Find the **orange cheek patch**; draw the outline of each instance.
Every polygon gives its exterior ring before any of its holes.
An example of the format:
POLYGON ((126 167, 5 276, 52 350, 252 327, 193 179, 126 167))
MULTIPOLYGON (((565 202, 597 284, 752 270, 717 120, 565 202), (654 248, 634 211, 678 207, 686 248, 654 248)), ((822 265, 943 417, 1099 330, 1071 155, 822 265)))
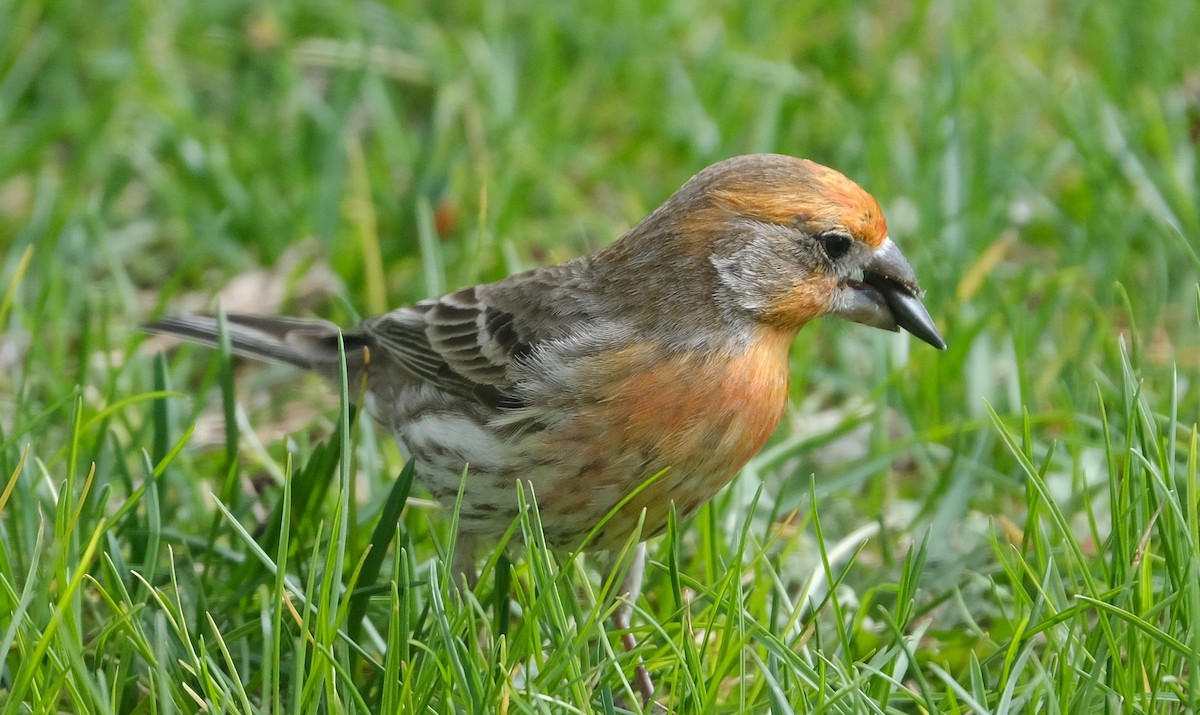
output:
POLYGON ((826 313, 831 299, 837 288, 836 279, 822 275, 814 275, 785 293, 775 298, 764 313, 764 322, 778 329, 796 331, 808 322, 826 313))

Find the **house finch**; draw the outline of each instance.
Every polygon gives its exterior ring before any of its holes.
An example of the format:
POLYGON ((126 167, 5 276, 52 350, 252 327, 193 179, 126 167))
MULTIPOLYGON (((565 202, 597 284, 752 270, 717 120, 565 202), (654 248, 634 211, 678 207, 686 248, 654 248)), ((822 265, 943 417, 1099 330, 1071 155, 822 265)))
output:
MULTIPOLYGON (((464 468, 468 470, 460 511, 458 552, 473 571, 475 541, 502 536, 517 515, 516 482, 531 485, 548 544, 574 549, 611 510, 616 510, 587 546, 598 550, 620 547, 642 519, 645 539, 664 530, 671 502, 683 517, 694 512, 724 486, 762 446, 782 418, 788 394, 790 345, 801 327, 826 314, 893 331, 903 328, 941 350, 945 343, 919 298, 920 290, 913 269, 891 239, 877 200, 839 172, 807 160, 759 153, 728 159, 703 170, 619 240, 595 254, 471 287, 365 320, 351 332, 322 321, 229 314, 228 333, 234 353, 291 364, 335 379, 339 372, 338 334, 342 336, 351 385, 365 381, 366 408, 398 441, 415 466, 416 478, 445 504, 455 504, 464 468), (620 507, 616 507, 651 476, 661 475, 620 507)), ((217 342, 217 319, 195 315, 155 321, 147 329, 210 344, 217 342)), ((629 565, 622 591, 636 598, 646 559, 642 544, 629 565)), ((617 611, 617 627, 628 631, 629 607, 617 611)), ((649 697, 651 685, 641 670, 639 684, 649 697)))

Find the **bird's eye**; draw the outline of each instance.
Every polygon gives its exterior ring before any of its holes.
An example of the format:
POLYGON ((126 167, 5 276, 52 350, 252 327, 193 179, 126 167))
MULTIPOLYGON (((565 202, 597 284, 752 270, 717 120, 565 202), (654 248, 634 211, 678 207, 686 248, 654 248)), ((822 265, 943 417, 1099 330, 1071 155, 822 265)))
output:
POLYGON ((843 233, 837 232, 826 232, 815 237, 826 254, 831 260, 837 260, 846 254, 849 250, 851 246, 851 239, 843 233))

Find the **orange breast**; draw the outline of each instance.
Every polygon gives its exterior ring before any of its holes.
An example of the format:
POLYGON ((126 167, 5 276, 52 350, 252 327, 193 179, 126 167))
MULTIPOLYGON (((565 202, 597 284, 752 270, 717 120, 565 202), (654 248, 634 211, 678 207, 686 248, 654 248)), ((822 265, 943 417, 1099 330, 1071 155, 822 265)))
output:
POLYGON ((733 357, 701 357, 691 354, 676 357, 652 370, 637 372, 623 381, 613 400, 613 407, 624 404, 625 420, 623 432, 625 441, 648 451, 667 466, 706 471, 736 471, 758 451, 777 425, 786 402, 788 380, 787 347, 761 340, 744 353, 733 357))
POLYGON ((683 353, 666 357, 643 348, 626 350, 611 360, 610 366, 623 377, 602 383, 610 386, 596 403, 576 419, 577 455, 591 454, 588 459, 593 466, 574 487, 578 503, 587 493, 591 508, 609 509, 649 477, 666 468, 668 472, 633 498, 613 525, 613 538, 627 536, 642 509, 646 508, 645 537, 664 529, 671 501, 682 515, 690 514, 719 491, 764 444, 781 419, 786 403, 788 384, 788 351, 791 335, 771 329, 741 354, 720 356, 683 353))

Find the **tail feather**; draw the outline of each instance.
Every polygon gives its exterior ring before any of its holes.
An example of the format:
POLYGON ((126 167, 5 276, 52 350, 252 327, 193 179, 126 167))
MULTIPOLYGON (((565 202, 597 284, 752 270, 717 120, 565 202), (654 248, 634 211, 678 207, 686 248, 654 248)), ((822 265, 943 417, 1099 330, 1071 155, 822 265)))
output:
MULTIPOLYGON (((229 314, 225 318, 232 351, 241 356, 287 364, 324 374, 335 369, 338 363, 338 334, 342 334, 343 344, 348 357, 363 350, 369 342, 365 335, 354 333, 342 333, 339 327, 327 321, 239 314, 229 314)), ((209 346, 218 346, 220 325, 216 316, 192 315, 167 318, 143 324, 142 328, 148 332, 169 335, 209 346)))

